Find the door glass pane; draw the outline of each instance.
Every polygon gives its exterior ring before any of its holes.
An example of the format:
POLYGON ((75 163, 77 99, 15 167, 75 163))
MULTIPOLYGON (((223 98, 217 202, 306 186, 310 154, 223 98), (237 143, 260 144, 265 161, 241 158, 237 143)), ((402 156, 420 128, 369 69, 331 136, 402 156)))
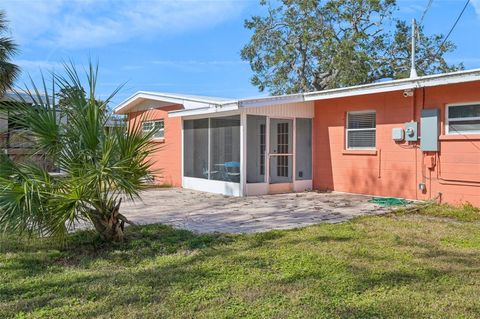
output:
POLYGON ((211 118, 210 121, 211 128, 210 135, 211 143, 210 148, 211 152, 210 159, 210 179, 238 183, 240 180, 240 116, 230 116, 228 117, 211 118))
POLYGON ((270 156, 270 183, 291 183, 293 179, 292 178, 293 155, 276 155, 270 156))
POLYGON ((312 179, 312 120, 307 118, 297 118, 296 121, 296 177, 297 180, 308 180, 312 179))
POLYGON ((288 154, 289 152, 289 138, 288 140, 289 134, 289 123, 285 122, 283 123, 277 123, 277 143, 278 153, 281 154, 288 154))
POLYGON ((184 176, 189 177, 203 178, 208 179, 208 119, 200 119, 198 120, 184 120, 184 176))
POLYGON ((289 159, 288 155, 284 155, 286 156, 277 156, 277 176, 282 177, 288 177, 289 159))
POLYGON ((266 156, 266 116, 260 116, 248 115, 247 118, 247 183, 260 183, 265 182, 266 156))
POLYGON ((293 133, 292 135, 293 122, 292 120, 282 119, 270 119, 270 154, 290 154, 292 151, 293 140, 292 142, 293 133))

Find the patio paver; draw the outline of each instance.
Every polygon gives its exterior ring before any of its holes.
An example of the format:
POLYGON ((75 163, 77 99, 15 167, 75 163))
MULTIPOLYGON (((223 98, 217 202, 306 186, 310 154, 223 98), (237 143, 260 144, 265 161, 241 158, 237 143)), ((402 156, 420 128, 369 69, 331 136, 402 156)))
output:
POLYGON ((374 215, 386 213, 390 209, 367 202, 372 196, 341 193, 337 192, 327 193, 308 192, 245 197, 232 197, 183 189, 153 189, 142 192, 142 200, 134 202, 127 201, 122 204, 121 212, 132 221, 138 224, 162 223, 170 225, 176 228, 182 228, 201 233, 221 232, 230 233, 245 233, 260 232, 275 229, 287 229, 322 223, 339 223, 361 215, 374 215))

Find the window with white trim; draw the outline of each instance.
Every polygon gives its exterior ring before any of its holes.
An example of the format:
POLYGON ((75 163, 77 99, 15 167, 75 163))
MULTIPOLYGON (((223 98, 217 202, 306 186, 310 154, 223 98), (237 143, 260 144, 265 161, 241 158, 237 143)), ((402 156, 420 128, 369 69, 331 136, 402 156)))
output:
POLYGON ((361 111, 357 112, 347 112, 346 139, 346 145, 347 149, 375 149, 376 145, 376 111, 361 111))
POLYGON ((446 134, 480 134, 480 103, 476 104, 456 105, 451 105, 447 106, 446 123, 446 134))
POLYGON ((143 133, 147 133, 153 131, 151 130, 156 130, 156 132, 153 136, 153 138, 155 138, 159 139, 164 138, 164 120, 162 119, 163 120, 145 121, 142 124, 143 133))

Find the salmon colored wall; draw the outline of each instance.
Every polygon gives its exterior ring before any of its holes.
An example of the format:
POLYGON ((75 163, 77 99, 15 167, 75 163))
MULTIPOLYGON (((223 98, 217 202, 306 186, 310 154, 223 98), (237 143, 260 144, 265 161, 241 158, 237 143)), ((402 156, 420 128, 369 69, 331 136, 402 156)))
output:
POLYGON ((181 187, 182 182, 181 173, 181 147, 182 143, 181 138, 182 125, 181 118, 168 118, 168 112, 182 108, 178 105, 167 106, 129 113, 129 122, 130 128, 137 121, 164 119, 164 135, 165 137, 163 141, 155 141, 151 143, 158 143, 159 149, 152 154, 148 160, 153 161, 152 169, 154 173, 155 183, 162 185, 170 185, 176 187, 181 187))
POLYGON ((314 188, 375 195, 403 197, 414 199, 425 199, 434 198, 441 191, 441 201, 450 203, 469 202, 480 207, 480 135, 455 136, 445 135, 445 104, 457 103, 480 102, 480 81, 463 84, 455 84, 415 90, 413 97, 404 97, 401 91, 316 101, 315 106, 314 131, 314 188), (391 138, 392 127, 404 127, 404 123, 413 120, 418 121, 420 130, 420 114, 422 108, 440 108, 441 117, 440 130, 440 152, 424 153, 419 148, 419 144, 395 143, 391 138), (376 151, 345 151, 345 123, 347 111, 376 110, 376 151), (423 194, 417 187, 422 182, 426 184, 427 190, 423 194))

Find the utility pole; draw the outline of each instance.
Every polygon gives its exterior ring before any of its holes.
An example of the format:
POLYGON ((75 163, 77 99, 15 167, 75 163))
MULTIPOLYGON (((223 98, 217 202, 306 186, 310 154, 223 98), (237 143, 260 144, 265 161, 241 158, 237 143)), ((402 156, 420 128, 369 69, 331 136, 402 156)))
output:
POLYGON ((416 30, 416 23, 415 19, 412 19, 412 29, 411 48, 411 63, 410 78, 416 78, 418 77, 415 64, 415 60, 416 50, 415 46, 416 30))

